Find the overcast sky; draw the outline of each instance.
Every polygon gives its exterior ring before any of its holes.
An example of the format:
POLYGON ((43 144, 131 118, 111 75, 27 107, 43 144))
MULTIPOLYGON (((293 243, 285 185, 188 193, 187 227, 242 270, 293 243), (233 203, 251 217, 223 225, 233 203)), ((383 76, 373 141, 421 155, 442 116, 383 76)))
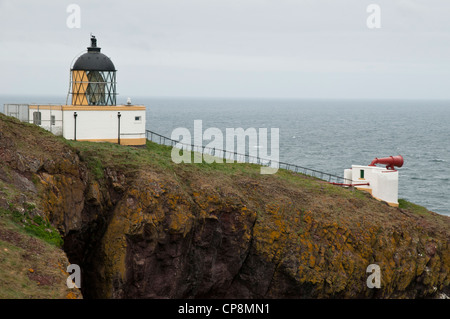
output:
POLYGON ((450 1, 445 0, 182 0, 120 1, 0 0, 0 94, 25 94, 64 95, 68 92, 70 67, 74 58, 85 51, 90 42, 90 32, 95 35, 103 52, 111 58, 117 68, 118 92, 121 98, 137 96, 174 97, 323 98, 381 98, 450 99, 450 1), (378 4, 381 9, 381 29, 368 29, 366 21, 371 14, 366 11, 368 4, 378 4), (69 28, 67 6, 73 3, 80 7, 80 28, 69 28))

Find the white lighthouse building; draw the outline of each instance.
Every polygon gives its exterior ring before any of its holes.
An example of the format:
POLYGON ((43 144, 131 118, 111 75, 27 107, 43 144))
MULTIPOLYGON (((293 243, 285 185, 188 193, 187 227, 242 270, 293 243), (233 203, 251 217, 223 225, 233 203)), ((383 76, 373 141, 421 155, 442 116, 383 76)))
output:
POLYGON ((82 141, 107 142, 118 143, 124 145, 145 145, 146 141, 145 135, 146 121, 146 107, 141 105, 131 105, 130 101, 125 105, 116 105, 116 69, 111 59, 102 53, 95 37, 91 35, 91 45, 87 48, 87 52, 78 57, 71 68, 71 77, 68 97, 65 105, 4 104, 4 114, 17 117, 21 120, 36 124, 50 131, 56 135, 61 135, 67 139, 82 141))

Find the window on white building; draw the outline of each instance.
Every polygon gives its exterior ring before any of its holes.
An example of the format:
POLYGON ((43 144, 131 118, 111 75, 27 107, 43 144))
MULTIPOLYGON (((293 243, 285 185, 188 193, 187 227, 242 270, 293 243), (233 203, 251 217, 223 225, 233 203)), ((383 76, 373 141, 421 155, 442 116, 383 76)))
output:
POLYGON ((41 125, 41 112, 33 112, 33 124, 37 125, 41 125))

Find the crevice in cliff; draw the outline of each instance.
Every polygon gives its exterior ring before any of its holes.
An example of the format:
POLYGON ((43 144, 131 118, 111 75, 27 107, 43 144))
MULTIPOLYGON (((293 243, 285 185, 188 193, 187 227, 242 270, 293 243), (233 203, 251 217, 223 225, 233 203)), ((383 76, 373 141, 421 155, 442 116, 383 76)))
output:
POLYGON ((83 228, 79 230, 71 230, 64 238, 64 246, 63 248, 67 255, 70 263, 79 265, 81 270, 82 278, 82 282, 81 291, 85 299, 93 298, 97 298, 99 288, 97 282, 102 273, 101 268, 99 267, 101 255, 99 253, 99 245, 106 231, 109 222, 108 213, 106 218, 101 218, 92 223, 83 226, 83 228))
POLYGON ((235 282, 240 276, 243 270, 246 266, 250 255, 253 248, 254 238, 254 228, 257 222, 258 218, 257 215, 251 226, 251 229, 250 238, 247 251, 242 263, 239 269, 234 276, 230 284, 230 288, 231 286, 232 288, 235 283, 235 282))
POLYGON ((263 297, 268 297, 274 281, 274 279, 278 271, 278 269, 280 265, 281 261, 281 257, 280 256, 280 260, 276 262, 275 266, 274 266, 270 281, 269 282, 266 290, 263 295, 263 297))
MULTIPOLYGON (((82 277, 81 291, 85 299, 103 298, 101 281, 104 279, 103 258, 101 243, 111 221, 117 203, 122 199, 124 190, 124 184, 119 188, 112 178, 105 178, 102 180, 96 180, 87 173, 85 185, 87 185, 84 192, 84 205, 80 214, 81 226, 74 229, 70 229, 64 237, 64 243, 63 248, 70 262, 80 266, 82 277)), ((110 174, 117 174, 108 170, 106 177, 110 174)))

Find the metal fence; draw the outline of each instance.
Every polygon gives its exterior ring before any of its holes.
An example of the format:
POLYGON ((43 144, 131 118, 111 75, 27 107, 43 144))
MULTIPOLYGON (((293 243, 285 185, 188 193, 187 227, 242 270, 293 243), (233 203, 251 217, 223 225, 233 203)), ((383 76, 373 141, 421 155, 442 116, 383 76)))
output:
POLYGON ((14 117, 24 122, 29 122, 29 105, 27 104, 4 104, 4 108, 3 112, 5 115, 14 117))
POLYGON ((279 168, 288 170, 317 178, 336 185, 347 186, 352 186, 352 181, 341 176, 336 175, 309 168, 308 168, 293 164, 252 156, 248 154, 242 154, 235 152, 191 144, 183 143, 164 136, 155 132, 146 129, 146 139, 161 145, 176 147, 182 146, 182 149, 186 151, 192 151, 232 161, 243 163, 249 163, 279 168))

